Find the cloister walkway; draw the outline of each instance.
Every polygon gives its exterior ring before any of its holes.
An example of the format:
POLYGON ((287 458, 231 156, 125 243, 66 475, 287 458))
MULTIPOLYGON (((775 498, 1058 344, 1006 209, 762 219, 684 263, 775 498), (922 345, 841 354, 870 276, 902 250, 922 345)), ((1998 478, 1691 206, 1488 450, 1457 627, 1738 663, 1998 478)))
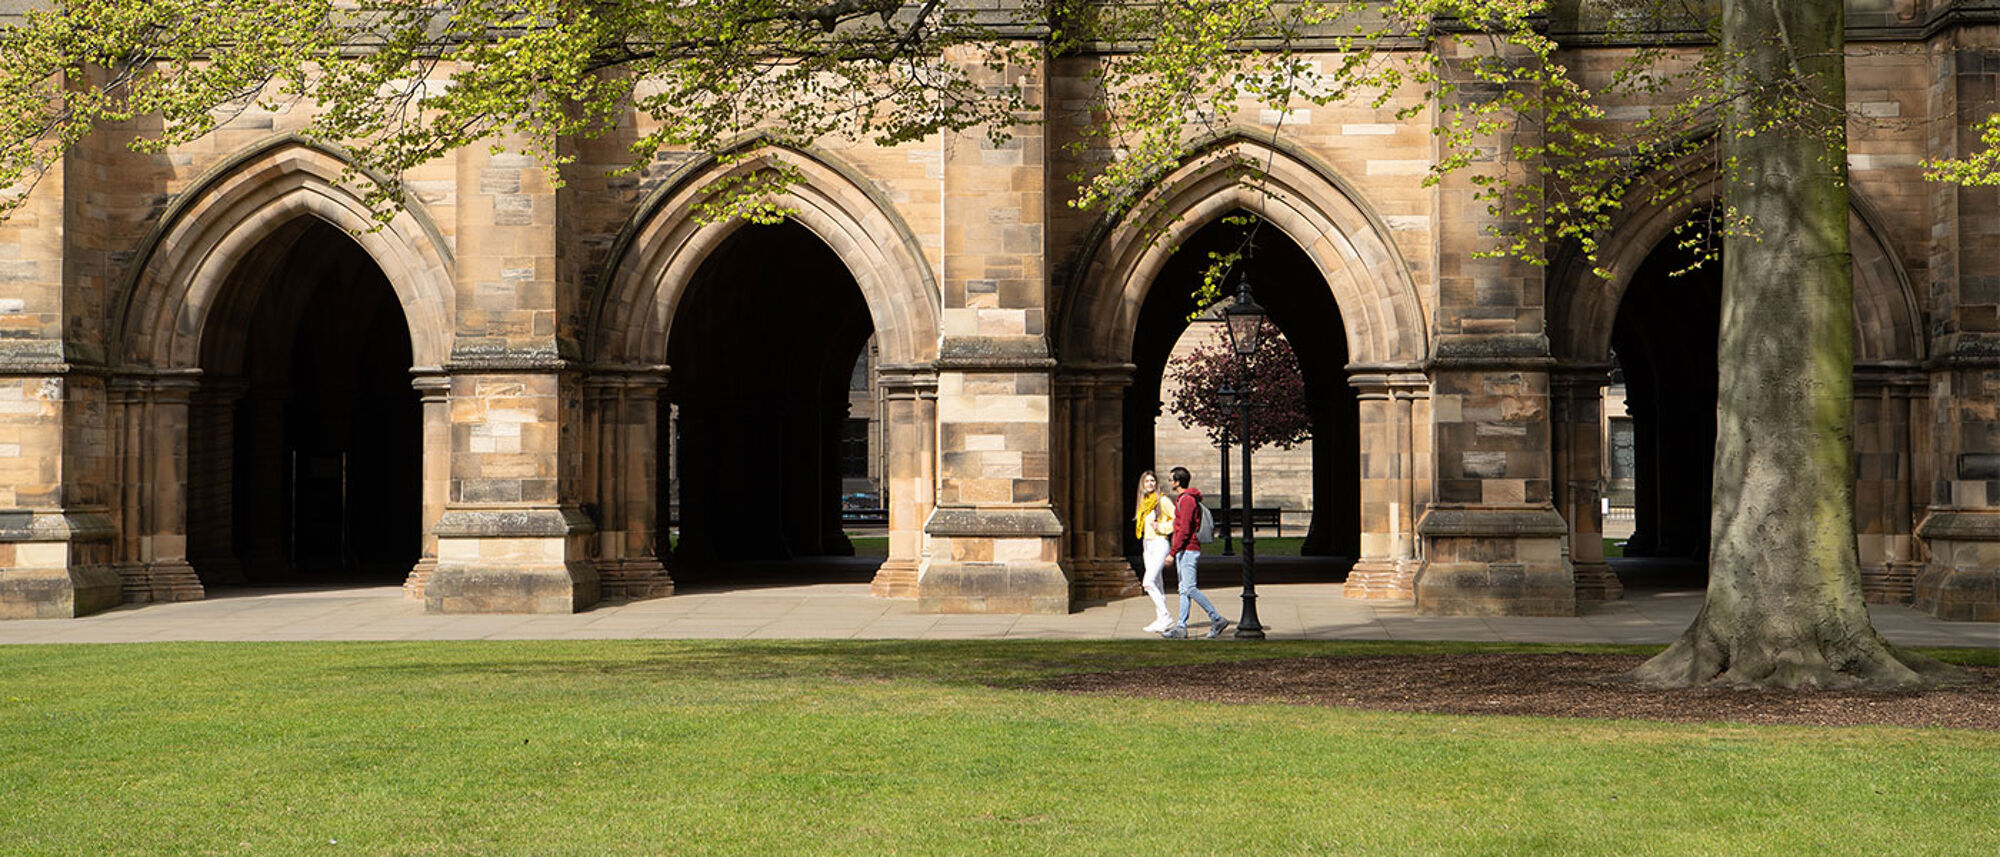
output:
MULTIPOLYGON (((123 606, 80 619, 0 621, 0 643, 119 643, 176 641, 764 638, 875 639, 1027 638, 1103 639, 1152 637, 1140 629, 1153 619, 1151 604, 1143 597, 1087 605, 1065 616, 918 614, 914 601, 874 599, 862 582, 780 584, 692 589, 668 598, 605 604, 575 615, 430 615, 395 586, 331 589, 217 589, 207 600, 123 606)), ((1337 583, 1276 583, 1259 586, 1259 612, 1273 639, 1430 640, 1665 644, 1689 624, 1703 599, 1699 589, 1633 590, 1622 600, 1587 604, 1581 616, 1565 618, 1471 618, 1418 616, 1408 602, 1359 601, 1342 597, 1337 583)), ((2000 623, 1943 622, 1904 606, 1871 605, 1874 624, 1892 642, 1905 646, 2000 647, 2000 623)), ((1218 607, 1233 620, 1241 606, 1236 589, 1205 588, 1218 607)), ((1239 643, 1225 635, 1222 641, 1159 642, 1163 645, 1239 643)))

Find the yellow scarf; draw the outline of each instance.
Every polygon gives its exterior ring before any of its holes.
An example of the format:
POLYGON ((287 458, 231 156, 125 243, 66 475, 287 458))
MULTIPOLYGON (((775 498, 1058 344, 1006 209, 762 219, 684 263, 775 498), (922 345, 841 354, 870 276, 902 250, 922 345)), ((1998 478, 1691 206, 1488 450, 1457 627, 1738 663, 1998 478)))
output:
POLYGON ((1150 513, 1157 508, 1160 501, 1160 495, 1157 491, 1147 495, 1145 499, 1141 502, 1135 519, 1135 525, 1136 535, 1142 539, 1146 536, 1146 522, 1150 513))

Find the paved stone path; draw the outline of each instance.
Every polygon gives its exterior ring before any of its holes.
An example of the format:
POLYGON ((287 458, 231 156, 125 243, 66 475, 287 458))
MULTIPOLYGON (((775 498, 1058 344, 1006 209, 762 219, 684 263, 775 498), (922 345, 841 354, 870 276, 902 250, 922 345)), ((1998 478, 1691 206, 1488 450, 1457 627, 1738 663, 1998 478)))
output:
MULTIPOLYGON (((871 598, 866 583, 808 583, 693 590, 662 599, 608 604, 574 615, 435 616, 393 586, 335 589, 220 589, 203 601, 125 606, 79 619, 0 621, 0 643, 117 643, 161 641, 764 638, 899 639, 1000 638, 1147 638, 1141 628, 1154 618, 1149 601, 1141 596, 1095 605, 1061 616, 919 614, 914 602, 871 598)), ((1272 638, 1622 643, 1664 645, 1689 625, 1701 602, 1700 590, 1633 591, 1623 600, 1588 605, 1574 618, 1458 618, 1417 616, 1409 603, 1346 600, 1335 583, 1275 583, 1259 585, 1259 612, 1272 638)), ((1893 643, 1917 646, 2000 647, 2000 623, 1942 622, 1904 606, 1870 605, 1875 626, 1893 643)), ((1227 617, 1236 618, 1241 604, 1234 589, 1205 589, 1227 617)), ((1196 624, 1190 631, 1198 638, 1205 624, 1196 624)))

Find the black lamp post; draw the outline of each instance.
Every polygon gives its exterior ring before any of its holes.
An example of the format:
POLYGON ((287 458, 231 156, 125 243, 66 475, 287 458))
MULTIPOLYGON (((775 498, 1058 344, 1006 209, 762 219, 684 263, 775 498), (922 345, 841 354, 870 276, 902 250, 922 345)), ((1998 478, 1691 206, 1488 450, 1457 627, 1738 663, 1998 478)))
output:
MULTIPOLYGON (((1253 398, 1249 373, 1245 372, 1243 389, 1239 391, 1226 388, 1217 392, 1225 398, 1225 407, 1232 398, 1240 415, 1238 442, 1242 457, 1242 487, 1239 507, 1244 509, 1241 553, 1243 573, 1243 608, 1235 637, 1261 640, 1267 635, 1256 614, 1254 529, 1249 511, 1253 503, 1253 482, 1251 448, 1250 414, 1253 398)), ((1239 281, 1239 286, 1234 302, 1223 310, 1225 327, 1232 351, 1243 365, 1261 346, 1262 325, 1266 317, 1266 311, 1252 299, 1247 271, 1239 281)))

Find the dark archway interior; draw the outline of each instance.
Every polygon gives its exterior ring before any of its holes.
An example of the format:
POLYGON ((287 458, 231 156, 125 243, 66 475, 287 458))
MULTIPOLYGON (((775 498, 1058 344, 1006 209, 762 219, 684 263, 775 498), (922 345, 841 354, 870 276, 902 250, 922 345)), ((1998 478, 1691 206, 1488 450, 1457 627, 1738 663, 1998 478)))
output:
MULTIPOLYGON (((1196 483, 1207 494, 1218 494, 1220 454, 1202 462, 1155 462, 1154 421, 1163 415, 1162 385, 1169 354, 1197 308, 1193 296, 1214 253, 1227 253, 1242 246, 1254 227, 1254 252, 1238 265, 1251 279, 1254 295, 1291 344, 1299 360, 1307 397, 1312 406, 1313 518, 1301 554, 1355 559, 1360 545, 1360 475, 1357 394, 1346 381, 1347 348, 1343 322, 1327 284, 1305 252, 1284 233, 1268 223, 1258 227, 1231 221, 1255 221, 1253 216, 1239 210, 1205 226, 1179 247, 1150 287, 1139 314, 1133 348, 1134 382, 1125 399, 1123 486, 1134 485, 1142 471, 1182 465, 1197 473, 1196 483)), ((1128 531, 1125 548, 1128 555, 1140 552, 1136 538, 1128 531)), ((1239 469, 1240 453, 1231 447, 1231 470, 1239 469)), ((1225 290, 1233 294, 1238 275, 1232 271, 1225 290)), ((1240 489, 1240 474, 1232 474, 1232 491, 1240 489)))
POLYGON ((1718 386, 1717 352, 1721 303, 1721 264, 1718 258, 1690 271, 1696 255, 1672 236, 1658 246, 1637 271, 1620 304, 1611 345, 1627 386, 1627 409, 1633 422, 1634 512, 1635 529, 1624 550, 1626 556, 1701 560, 1707 557, 1718 386))
POLYGON ((190 414, 190 558, 200 572, 207 564, 223 582, 341 584, 401 583, 419 557, 421 546, 421 415, 419 394, 411 387, 411 337, 397 295, 373 259, 343 231, 314 218, 302 218, 266 240, 242 267, 219 303, 203 342, 203 383, 190 414))
POLYGON ((676 579, 715 577, 719 563, 779 561, 855 554, 841 527, 842 439, 849 408, 849 386, 855 364, 873 331, 871 315, 853 276, 834 252, 806 228, 789 222, 775 226, 745 226, 732 235, 701 265, 675 315, 669 338, 671 421, 671 460, 664 456, 659 484, 670 493, 678 480, 678 504, 663 496, 660 507, 677 513, 679 532, 674 552, 676 579))

